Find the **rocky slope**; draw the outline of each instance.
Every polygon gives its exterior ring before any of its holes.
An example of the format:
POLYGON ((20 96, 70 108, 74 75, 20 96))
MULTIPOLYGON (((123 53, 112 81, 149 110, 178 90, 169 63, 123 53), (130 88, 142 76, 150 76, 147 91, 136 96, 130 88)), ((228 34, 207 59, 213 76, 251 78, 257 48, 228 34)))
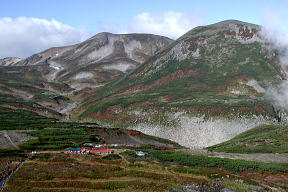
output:
POLYGON ((150 56, 154 54, 172 41, 171 39, 155 35, 145 34, 130 34, 120 35, 108 33, 99 33, 93 37, 79 44, 68 46, 51 48, 26 58, 8 58, 0 59, 0 93, 2 105, 37 112, 42 115, 64 119, 69 119, 69 113, 83 97, 91 92, 95 92, 95 88, 99 87, 124 74, 137 66, 150 56), (77 96, 73 95, 83 89, 77 96))
POLYGON ((77 112, 82 112, 80 118, 93 120, 114 126, 133 128, 149 134, 174 140, 183 145, 190 147, 204 147, 213 145, 227 140, 242 132, 263 124, 273 124, 277 115, 276 110, 265 98, 265 89, 274 83, 281 81, 284 77, 277 55, 269 46, 261 35, 261 27, 256 25, 234 20, 229 20, 211 25, 198 27, 193 29, 150 58, 144 63, 119 80, 105 86, 96 97, 92 97, 79 108, 77 112))
POLYGON ((40 74, 41 67, 37 66, 6 66, 4 67, 0 67, 0 106, 7 107, 14 109, 19 109, 37 112, 38 114, 43 115, 48 117, 52 117, 60 119, 69 119, 69 113, 62 113, 61 111, 71 105, 73 101, 64 95, 72 91, 72 90, 68 85, 61 83, 49 82, 40 74))
POLYGON ((22 58, 14 57, 5 57, 7 58, 0 59, 0 66, 10 66, 16 63, 17 63, 22 60, 22 58))
POLYGON ((114 79, 139 65, 141 63, 150 56, 154 54, 169 43, 173 41, 165 37, 145 34, 135 34, 119 35, 108 33, 100 33, 84 42, 79 44, 71 49, 58 56, 47 61, 48 67, 55 69, 48 74, 48 79, 69 83, 73 87, 77 89, 88 86, 89 87, 93 87, 100 86, 114 79))
POLYGON ((121 35, 108 33, 100 33, 83 42, 78 44, 64 47, 59 47, 51 48, 40 53, 35 54, 27 58, 16 60, 17 59, 7 61, 7 59, 0 60, 0 64, 7 66, 13 66, 42 65, 43 69, 42 70, 43 76, 49 81, 59 81, 69 83, 75 88, 91 87, 100 86, 108 82, 122 74, 134 68, 165 46, 172 42, 172 40, 168 38, 149 34, 125 34, 121 35))

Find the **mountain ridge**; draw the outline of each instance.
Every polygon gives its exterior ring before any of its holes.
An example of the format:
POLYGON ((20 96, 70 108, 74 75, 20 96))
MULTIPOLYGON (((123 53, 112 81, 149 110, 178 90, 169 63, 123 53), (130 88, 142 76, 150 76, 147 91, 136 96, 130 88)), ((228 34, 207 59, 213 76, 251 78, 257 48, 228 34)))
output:
POLYGON ((233 137, 241 132, 266 123, 270 124, 275 122, 276 114, 271 104, 265 98, 265 88, 284 79, 281 66, 277 57, 269 48, 261 34, 261 26, 233 20, 229 20, 206 26, 196 27, 182 36, 148 59, 141 65, 121 78, 103 87, 96 95, 92 96, 78 108, 76 113, 81 112, 80 119, 88 119, 106 124, 140 130, 153 135, 171 139, 190 147, 201 147, 216 144, 233 137), (210 134, 219 136, 213 140, 204 135, 203 130, 205 130, 210 134), (198 135, 199 139, 193 139, 192 134, 198 135))
MULTIPOLYGON (((64 114, 66 120, 69 112, 82 98, 81 94, 85 95, 112 80, 124 74, 142 62, 144 58, 153 54, 172 41, 171 39, 150 34, 131 34, 120 35, 109 33, 100 33, 83 42, 74 45, 50 48, 26 58, 8 58, 0 60, 0 64, 1 80, 2 89, 0 93, 13 98, 13 102, 8 105, 15 107, 14 101, 25 103, 30 102, 36 102, 34 106, 40 105, 49 117, 62 118, 60 114, 64 114), (49 115, 51 110, 56 113, 51 116, 49 115)), ((37 111, 37 107, 33 108, 21 104, 21 108, 37 111)), ((3 98, 6 102, 8 100, 3 98)))
MULTIPOLYGON (((71 110, 72 120, 89 121, 95 121, 106 126, 119 127, 139 130, 149 134, 174 140, 189 147, 206 147, 222 142, 242 132, 259 125, 275 123, 278 113, 273 106, 265 97, 265 90, 271 85, 281 81, 284 77, 276 54, 269 47, 261 35, 261 26, 234 20, 228 20, 205 26, 196 27, 174 41, 164 37, 146 34, 127 34, 117 35, 105 32, 98 34, 83 42, 72 46, 58 48, 58 52, 52 48, 19 62, 30 64, 26 66, 8 66, 9 73, 21 73, 16 81, 21 82, 23 77, 30 79, 29 86, 36 76, 41 83, 34 91, 27 94, 32 102, 36 98, 36 103, 40 103, 50 109, 57 108, 59 113, 65 111, 69 115, 71 110), (58 98, 60 93, 61 102, 53 98, 58 98), (196 139, 191 135, 198 135, 196 139), (63 107, 58 106, 60 102, 63 107), (207 132, 206 136, 203 131, 207 132)), ((2 82, 6 90, 2 92, 12 94, 17 98, 21 93, 14 94, 22 85, 12 89, 10 84, 2 82)), ((5 75, 9 81, 14 82, 16 78, 5 75)), ((29 89, 21 89, 22 94, 29 89)))

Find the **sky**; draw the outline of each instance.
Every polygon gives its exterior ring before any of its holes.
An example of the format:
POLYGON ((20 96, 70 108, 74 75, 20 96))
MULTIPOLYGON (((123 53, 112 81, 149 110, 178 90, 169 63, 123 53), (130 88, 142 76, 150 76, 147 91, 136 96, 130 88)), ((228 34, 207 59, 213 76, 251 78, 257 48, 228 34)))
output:
POLYGON ((224 20, 233 19, 258 24, 272 28, 277 28, 278 31, 288 32, 288 0, 243 0, 239 1, 227 0, 149 0, 142 1, 132 0, 33 0, 0 0, 0 58, 13 56, 20 57, 26 57, 51 47, 68 45, 78 43, 98 33, 103 31, 115 33, 151 33, 165 36, 176 39, 188 31, 197 26, 211 24, 224 20))

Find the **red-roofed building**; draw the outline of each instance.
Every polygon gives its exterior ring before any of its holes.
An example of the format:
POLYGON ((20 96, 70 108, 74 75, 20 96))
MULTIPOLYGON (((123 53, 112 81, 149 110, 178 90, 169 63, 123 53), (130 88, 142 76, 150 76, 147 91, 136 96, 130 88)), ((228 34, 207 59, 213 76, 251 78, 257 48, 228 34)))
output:
POLYGON ((70 153, 75 154, 90 154, 88 153, 95 154, 104 154, 111 153, 115 152, 111 149, 105 149, 93 150, 86 148, 73 148, 69 149, 70 153))
POLYGON ((112 153, 114 151, 111 149, 102 149, 98 150, 89 150, 90 153, 95 154, 109 153, 112 153))

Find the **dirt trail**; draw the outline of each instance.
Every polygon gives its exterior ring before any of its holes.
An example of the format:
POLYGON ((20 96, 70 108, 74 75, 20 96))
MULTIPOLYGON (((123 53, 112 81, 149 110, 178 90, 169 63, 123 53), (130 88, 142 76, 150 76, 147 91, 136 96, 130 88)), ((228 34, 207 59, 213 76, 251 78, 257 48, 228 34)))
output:
POLYGON ((82 182, 99 183, 111 182, 116 181, 120 182, 131 181, 140 180, 139 178, 133 177, 127 177, 123 176, 125 177, 111 177, 107 179, 93 179, 85 178, 71 179, 55 178, 51 180, 40 181, 38 180, 30 180, 29 182, 33 183, 34 182, 41 183, 58 182, 77 181, 82 182))
POLYGON ((18 149, 18 146, 16 145, 19 145, 31 139, 33 139, 36 137, 33 137, 27 134, 30 130, 3 130, 1 131, 0 132, 0 149, 18 149))
POLYGON ((11 143, 11 145, 17 149, 19 149, 19 147, 12 141, 10 137, 5 130, 3 133, 2 133, 5 138, 11 143))
POLYGON ((238 159, 251 161, 255 161, 269 163, 288 163, 288 153, 281 153, 283 154, 277 153, 256 153, 244 154, 234 153, 214 152, 210 152, 206 150, 202 149, 185 149, 180 151, 188 152, 194 155, 203 155, 211 157, 216 157, 234 159, 238 159))

